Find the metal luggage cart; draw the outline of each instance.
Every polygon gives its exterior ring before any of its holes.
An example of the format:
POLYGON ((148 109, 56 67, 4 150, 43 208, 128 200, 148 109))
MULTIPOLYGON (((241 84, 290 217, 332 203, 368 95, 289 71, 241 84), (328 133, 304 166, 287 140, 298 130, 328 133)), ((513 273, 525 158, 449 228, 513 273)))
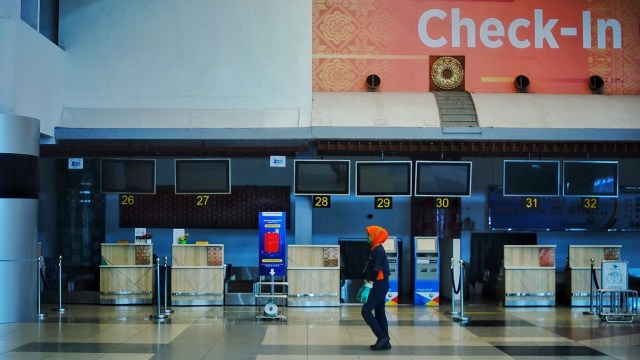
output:
POLYGON ((637 291, 628 288, 628 262, 619 260, 603 260, 601 264, 601 275, 602 287, 597 290, 597 305, 596 312, 601 319, 608 322, 629 323, 633 322, 637 312, 637 291))
POLYGON ((254 284, 254 292, 256 307, 256 313, 255 318, 258 322, 262 319, 278 319, 282 322, 286 321, 286 311, 288 295, 288 283, 283 281, 260 281, 255 283, 254 284))
POLYGON ((638 295, 636 290, 627 289, 623 290, 614 289, 598 289, 597 292, 598 300, 597 309, 597 313, 602 320, 609 322, 615 322, 632 323, 637 313, 638 295), (609 300, 607 305, 604 305, 606 296, 609 300))

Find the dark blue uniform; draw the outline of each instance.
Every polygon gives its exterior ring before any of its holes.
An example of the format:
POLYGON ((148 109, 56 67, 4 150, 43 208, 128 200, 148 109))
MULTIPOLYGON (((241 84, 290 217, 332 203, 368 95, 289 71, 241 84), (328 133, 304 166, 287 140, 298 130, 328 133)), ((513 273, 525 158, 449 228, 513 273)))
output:
POLYGON ((374 248, 370 253, 365 271, 365 277, 367 281, 372 281, 373 285, 366 303, 363 306, 361 312, 363 318, 378 339, 389 339, 388 330, 388 324, 385 311, 385 299, 389 289, 389 277, 390 273, 388 259, 383 246, 379 245, 374 248), (382 271, 382 276, 377 275, 382 271))

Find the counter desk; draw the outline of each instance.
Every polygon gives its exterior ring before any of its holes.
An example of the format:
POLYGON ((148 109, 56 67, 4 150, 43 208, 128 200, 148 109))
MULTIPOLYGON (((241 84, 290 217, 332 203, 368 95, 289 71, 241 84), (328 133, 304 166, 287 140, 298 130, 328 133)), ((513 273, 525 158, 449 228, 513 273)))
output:
POLYGON ((595 283, 593 298, 590 298, 591 294, 591 259, 594 258, 594 268, 595 274, 598 284, 602 284, 601 271, 601 265, 603 260, 620 260, 621 245, 569 245, 569 258, 567 272, 566 291, 566 295, 570 298, 571 306, 589 306, 591 301, 595 302, 595 283))
POLYGON ((100 267, 100 304, 152 304, 154 272, 153 259, 153 245, 145 243, 102 243, 101 248, 102 263, 100 267))
POLYGON ((220 244, 173 244, 172 249, 171 288, 171 304, 175 306, 196 305, 224 305, 224 245, 220 244))
POLYGON ((556 250, 556 245, 504 245, 503 281, 503 306, 555 306, 556 280, 555 256, 556 250))
POLYGON ((287 252, 288 306, 339 306, 340 302, 340 249, 338 245, 288 245, 287 252))

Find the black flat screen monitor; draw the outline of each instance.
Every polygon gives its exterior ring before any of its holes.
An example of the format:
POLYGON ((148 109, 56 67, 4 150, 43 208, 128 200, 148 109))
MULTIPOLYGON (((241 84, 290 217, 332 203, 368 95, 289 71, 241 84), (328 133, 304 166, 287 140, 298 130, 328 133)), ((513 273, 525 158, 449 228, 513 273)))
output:
POLYGON ((175 159, 175 194, 231 194, 230 159, 175 159))
POLYGON ((564 196, 595 197, 618 197, 618 161, 564 161, 563 166, 563 190, 564 196))
POLYGON ((356 196, 411 196, 412 178, 412 161, 364 161, 362 162, 356 162, 356 196))
POLYGON ((350 160, 294 160, 294 195, 350 195, 350 160))
POLYGON ((503 196, 560 196, 560 173, 559 161, 545 160, 504 160, 503 167, 503 196))
POLYGON ((146 194, 154 194, 156 190, 156 181, 155 160, 151 159, 101 159, 101 192, 106 193, 146 194))
POLYGON ((416 161, 416 177, 415 196, 436 197, 466 197, 471 195, 471 183, 472 163, 459 161, 416 161))

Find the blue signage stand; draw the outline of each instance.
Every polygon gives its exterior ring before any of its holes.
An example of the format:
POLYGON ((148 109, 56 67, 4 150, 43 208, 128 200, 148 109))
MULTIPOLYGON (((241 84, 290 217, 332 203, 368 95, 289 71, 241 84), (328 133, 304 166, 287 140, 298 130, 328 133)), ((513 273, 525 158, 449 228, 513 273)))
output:
POLYGON ((286 276, 286 213, 282 212, 259 212, 259 276, 286 276))

